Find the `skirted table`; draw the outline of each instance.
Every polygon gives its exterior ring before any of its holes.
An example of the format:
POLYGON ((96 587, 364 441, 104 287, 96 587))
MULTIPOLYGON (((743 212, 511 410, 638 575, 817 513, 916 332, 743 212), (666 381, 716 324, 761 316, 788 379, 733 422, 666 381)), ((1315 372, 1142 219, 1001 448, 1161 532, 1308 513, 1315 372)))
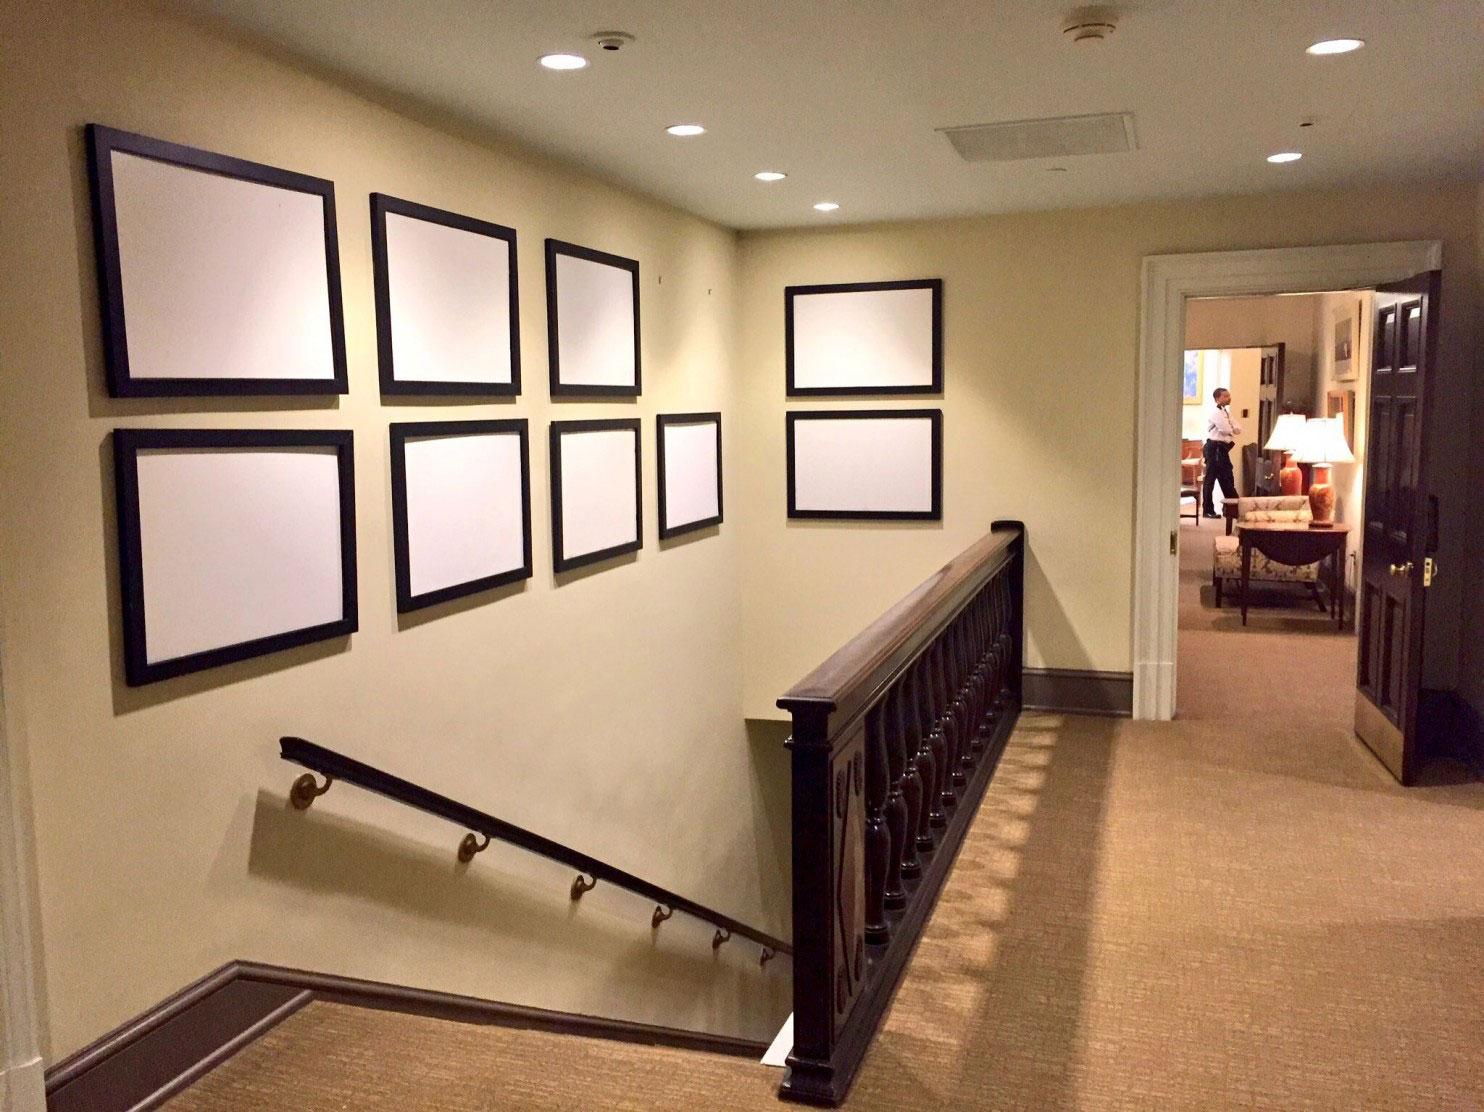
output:
POLYGON ((1290 566, 1300 566, 1330 560, 1330 610, 1338 628, 1343 629, 1343 560, 1349 526, 1345 524, 1315 526, 1300 522, 1256 522, 1240 524, 1238 531, 1241 551, 1241 608, 1243 625, 1247 624, 1252 552, 1254 548, 1271 561, 1290 566))

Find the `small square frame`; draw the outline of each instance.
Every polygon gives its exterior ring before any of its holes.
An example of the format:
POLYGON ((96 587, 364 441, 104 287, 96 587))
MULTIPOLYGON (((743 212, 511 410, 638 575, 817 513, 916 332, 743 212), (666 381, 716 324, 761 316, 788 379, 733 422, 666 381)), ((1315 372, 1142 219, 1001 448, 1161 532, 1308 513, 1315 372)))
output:
POLYGON ((611 419, 556 421, 551 423, 549 432, 553 551, 554 570, 559 573, 607 560, 613 557, 641 550, 643 541, 642 512, 642 456, 639 418, 615 418, 611 419), (561 437, 569 433, 621 430, 631 430, 634 440, 635 527, 633 540, 568 558, 564 553, 562 517, 563 494, 561 460, 561 437))
POLYGON ((396 600, 398 613, 407 613, 530 578, 533 572, 530 501, 529 423, 526 419, 438 422, 393 422, 389 426, 392 508, 396 600), (407 496, 406 445, 409 440, 442 437, 469 437, 487 435, 517 435, 520 443, 523 559, 522 566, 414 595, 411 584, 411 551, 407 496))
POLYGON ((656 431, 659 538, 663 540, 719 524, 723 521, 722 435, 720 412, 658 414, 656 431), (668 427, 714 423, 716 439, 716 476, 717 514, 670 527, 668 520, 665 431, 668 427))
POLYGON ((521 393, 520 335, 517 252, 517 232, 513 228, 379 193, 370 194, 372 250, 376 311, 380 388, 383 395, 414 396, 517 396, 521 393), (454 380, 420 380, 398 379, 395 372, 392 321, 390 270, 387 240, 387 217, 390 213, 504 241, 508 246, 508 314, 511 381, 507 383, 454 380))
POLYGON ((545 264, 550 395, 554 397, 636 397, 641 395, 642 387, 639 264, 636 260, 548 237, 545 241, 545 264), (557 258, 563 255, 628 271, 631 277, 633 333, 634 380, 633 385, 564 383, 561 378, 559 342, 559 292, 557 278, 557 258))

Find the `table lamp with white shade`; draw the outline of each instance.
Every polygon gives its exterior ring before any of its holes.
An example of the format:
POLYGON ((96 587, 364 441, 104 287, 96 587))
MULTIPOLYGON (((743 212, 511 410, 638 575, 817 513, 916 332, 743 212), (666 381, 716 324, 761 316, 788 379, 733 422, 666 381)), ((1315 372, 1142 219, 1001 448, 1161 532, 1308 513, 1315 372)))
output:
POLYGON ((1314 527, 1333 527, 1336 495, 1332 480, 1332 464, 1354 462, 1355 457, 1345 439, 1340 417, 1310 419, 1305 425, 1302 440, 1294 455, 1296 461, 1314 465, 1309 495, 1314 527))
POLYGON ((1284 453, 1283 463, 1278 475, 1280 491, 1283 495, 1298 495, 1303 493, 1303 483, 1302 470, 1294 464, 1294 452, 1301 446, 1304 429, 1308 419, 1305 415, 1297 413, 1280 414, 1264 447, 1263 451, 1280 451, 1284 453))

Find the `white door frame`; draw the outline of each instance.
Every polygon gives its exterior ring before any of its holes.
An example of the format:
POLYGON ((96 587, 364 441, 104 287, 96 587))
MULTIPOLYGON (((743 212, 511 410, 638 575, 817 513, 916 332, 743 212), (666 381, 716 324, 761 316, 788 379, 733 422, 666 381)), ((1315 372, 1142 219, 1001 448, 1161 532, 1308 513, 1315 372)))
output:
POLYGON ((2 678, 0 674, 0 1112, 45 1112, 44 1064, 41 1056, 34 979, 34 951, 31 941, 32 904, 21 848, 29 844, 29 827, 19 783, 19 773, 7 739, 2 678))
POLYGON ((1442 243, 1435 240, 1149 256, 1143 260, 1136 465, 1132 654, 1133 660, 1133 714, 1138 719, 1169 719, 1174 716, 1179 558, 1171 549, 1179 534, 1179 452, 1186 298, 1328 291, 1371 287, 1442 267, 1442 243))

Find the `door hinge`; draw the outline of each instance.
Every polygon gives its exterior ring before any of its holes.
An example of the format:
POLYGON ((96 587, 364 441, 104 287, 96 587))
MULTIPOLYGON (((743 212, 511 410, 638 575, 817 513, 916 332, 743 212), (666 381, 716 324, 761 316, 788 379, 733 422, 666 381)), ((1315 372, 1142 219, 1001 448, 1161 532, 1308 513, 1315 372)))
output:
POLYGON ((1424 561, 1423 584, 1424 588, 1430 587, 1438 573, 1438 567, 1435 559, 1431 557, 1426 557, 1424 561))
POLYGON ((1170 532, 1170 555, 1174 556, 1178 554, 1178 530, 1170 532))

